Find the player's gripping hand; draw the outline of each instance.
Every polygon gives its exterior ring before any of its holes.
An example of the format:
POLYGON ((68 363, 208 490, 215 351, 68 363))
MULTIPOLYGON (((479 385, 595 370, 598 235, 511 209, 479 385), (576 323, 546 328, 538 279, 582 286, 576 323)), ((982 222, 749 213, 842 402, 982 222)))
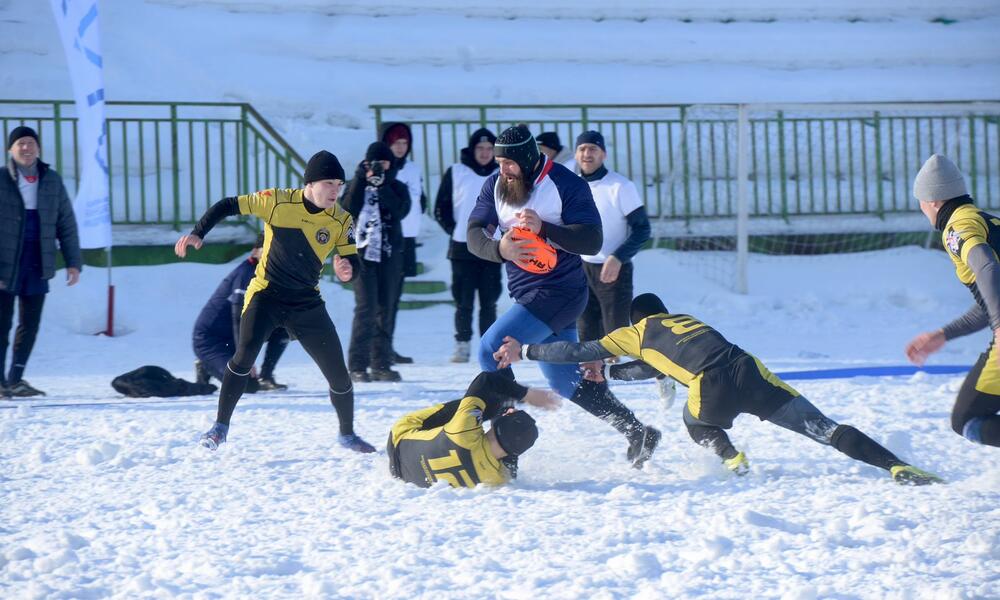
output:
POLYGON ((494 359, 497 360, 498 369, 506 368, 515 362, 521 360, 522 345, 517 340, 509 336, 504 336, 504 342, 501 346, 493 355, 494 359))

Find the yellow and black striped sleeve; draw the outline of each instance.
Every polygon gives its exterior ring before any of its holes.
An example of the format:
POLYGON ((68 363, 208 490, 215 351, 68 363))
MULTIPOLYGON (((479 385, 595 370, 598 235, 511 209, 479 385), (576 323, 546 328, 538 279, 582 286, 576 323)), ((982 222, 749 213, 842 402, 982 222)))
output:
POLYGON ((271 188, 245 195, 240 195, 237 199, 239 204, 240 214, 256 216, 265 222, 269 222, 275 206, 277 202, 277 197, 279 190, 275 188, 271 188))
POLYGON ((349 256, 357 254, 355 233, 355 228, 351 214, 337 205, 333 217, 341 224, 340 234, 335 242, 335 246, 338 254, 343 257, 349 256))
POLYGON ((952 255, 964 264, 968 264, 968 254, 970 250, 982 244, 988 244, 988 229, 986 224, 978 214, 971 215, 950 221, 943 233, 943 241, 945 246, 952 255))
POLYGON ((398 420, 392 427, 391 431, 392 439, 392 443, 396 445, 409 434, 423 429, 425 421, 443 408, 444 404, 438 404, 427 408, 409 413, 398 420))
POLYGON ((444 427, 444 431, 454 443, 465 448, 471 448, 482 440, 484 433, 482 424, 486 403, 478 397, 466 396, 460 403, 458 409, 453 417, 444 427))
POLYGON ((599 340, 600 344, 608 351, 617 356, 631 356, 637 358, 641 358, 641 352, 642 334, 636 326, 625 326, 611 332, 599 340))

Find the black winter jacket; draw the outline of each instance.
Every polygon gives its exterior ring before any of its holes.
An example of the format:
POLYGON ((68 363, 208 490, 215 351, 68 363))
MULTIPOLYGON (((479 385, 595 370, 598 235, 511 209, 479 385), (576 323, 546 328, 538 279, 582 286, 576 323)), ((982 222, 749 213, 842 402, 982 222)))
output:
MULTIPOLYGON (((48 280, 55 275, 57 244, 67 266, 82 269, 82 260, 76 222, 71 201, 61 178, 57 172, 38 160, 39 186, 37 195, 40 229, 43 277, 48 280)), ((11 158, 4 169, 0 169, 0 290, 9 289, 16 280, 22 250, 25 221, 25 206, 18 187, 16 166, 11 158)))

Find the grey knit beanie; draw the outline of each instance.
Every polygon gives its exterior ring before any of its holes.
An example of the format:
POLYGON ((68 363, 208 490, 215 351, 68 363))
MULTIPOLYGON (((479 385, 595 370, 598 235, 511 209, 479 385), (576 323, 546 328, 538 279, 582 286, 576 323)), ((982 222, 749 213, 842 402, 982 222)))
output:
POLYGON ((913 190, 914 197, 922 202, 943 201, 966 195, 967 191, 963 175, 951 160, 941 154, 933 154, 924 164, 915 178, 913 190))

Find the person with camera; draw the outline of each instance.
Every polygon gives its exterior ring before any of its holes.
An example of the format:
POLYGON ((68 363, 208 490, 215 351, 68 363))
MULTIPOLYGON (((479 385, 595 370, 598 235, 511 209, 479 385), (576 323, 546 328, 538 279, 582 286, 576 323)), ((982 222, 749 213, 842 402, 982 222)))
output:
POLYGON ((356 382, 381 381, 401 381, 400 373, 392 369, 392 317, 398 298, 398 286, 402 283, 403 260, 403 236, 401 221, 410 209, 411 201, 407 186, 396 179, 396 171, 393 166, 394 154, 384 142, 374 142, 367 149, 365 159, 359 165, 346 193, 340 200, 341 204, 352 216, 356 225, 356 239, 360 262, 360 272, 353 284, 356 304, 348 355, 348 365, 352 380, 356 382))

